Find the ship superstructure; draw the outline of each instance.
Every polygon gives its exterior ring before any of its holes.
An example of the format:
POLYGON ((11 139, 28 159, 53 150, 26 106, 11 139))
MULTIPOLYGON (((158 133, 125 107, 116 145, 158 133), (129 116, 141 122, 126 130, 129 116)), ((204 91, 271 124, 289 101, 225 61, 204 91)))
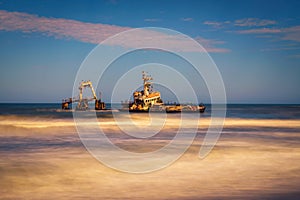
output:
POLYGON ((149 112, 150 110, 154 112, 169 112, 167 113, 176 112, 199 112, 203 113, 205 111, 206 107, 202 104, 197 105, 187 104, 177 104, 176 102, 173 104, 164 104, 161 98, 160 92, 156 91, 153 91, 152 83, 151 81, 153 80, 151 76, 148 76, 143 70, 142 74, 143 84, 143 90, 139 91, 135 91, 133 94, 133 102, 132 102, 128 104, 124 103, 122 108, 126 109, 126 105, 128 110, 128 107, 130 112, 149 112))
POLYGON ((160 92, 154 91, 153 90, 152 83, 151 81, 153 80, 152 77, 148 76, 144 70, 142 74, 143 84, 143 90, 139 91, 135 91, 133 94, 133 102, 129 104, 129 111, 149 111, 150 108, 155 105, 158 106, 163 104, 163 102, 161 99, 161 97, 160 92))

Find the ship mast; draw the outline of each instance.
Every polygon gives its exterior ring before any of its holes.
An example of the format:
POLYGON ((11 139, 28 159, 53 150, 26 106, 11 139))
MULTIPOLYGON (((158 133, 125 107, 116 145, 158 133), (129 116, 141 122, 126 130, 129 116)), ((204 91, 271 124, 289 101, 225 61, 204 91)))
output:
POLYGON ((148 76, 147 75, 145 71, 142 72, 142 77, 144 84, 144 95, 147 96, 149 95, 150 85, 151 87, 151 82, 149 82, 149 80, 153 80, 152 77, 148 76))

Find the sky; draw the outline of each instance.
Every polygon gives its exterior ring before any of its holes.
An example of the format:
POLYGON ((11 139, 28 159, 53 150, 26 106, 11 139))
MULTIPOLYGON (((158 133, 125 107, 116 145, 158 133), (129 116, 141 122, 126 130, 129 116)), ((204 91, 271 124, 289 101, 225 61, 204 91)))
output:
MULTIPOLYGON (((101 1, 57 1, 53 0, 31 1, 0 0, 0 87, 1 91, 0 102, 60 102, 62 98, 71 97, 75 78, 80 66, 89 54, 99 43, 116 34, 136 28, 147 27, 158 27, 175 30, 192 38, 201 44, 206 50, 218 68, 223 79, 228 103, 271 103, 294 104, 300 103, 300 11, 300 1, 237 1, 233 0, 187 1, 173 1, 169 0, 155 1, 136 0, 130 1, 119 0, 101 1)), ((204 102, 209 102, 209 92, 201 86, 196 95, 204 102)), ((102 87, 104 100, 109 101, 108 91, 111 87, 108 79, 102 87)), ((125 60, 114 67, 112 74, 120 69, 129 59, 125 60)), ((194 54, 194 49, 187 48, 181 41, 181 48, 194 54)), ((138 53, 130 59, 135 59, 142 63, 138 53)), ((134 46, 136 41, 129 39, 128 43, 134 46)), ((165 36, 163 32, 157 35, 165 36)), ((154 62, 147 59, 143 61, 154 62)))

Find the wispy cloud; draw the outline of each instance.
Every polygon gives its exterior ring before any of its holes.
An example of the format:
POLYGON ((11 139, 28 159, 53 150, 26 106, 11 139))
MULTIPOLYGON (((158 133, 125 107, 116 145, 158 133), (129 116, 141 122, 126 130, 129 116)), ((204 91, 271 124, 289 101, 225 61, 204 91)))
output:
MULTIPOLYGON (((242 18, 244 19, 239 19, 232 21, 205 21, 203 24, 213 27, 216 30, 225 29, 227 33, 248 34, 256 35, 255 37, 270 39, 272 41, 287 41, 300 42, 300 26, 282 27, 279 26, 277 21, 273 20, 266 19, 252 18, 242 18)), ((272 51, 289 50, 293 50, 296 48, 270 48, 268 49, 262 49, 262 51, 272 51)))
POLYGON ((205 21, 203 24, 214 27, 215 28, 220 28, 223 24, 223 22, 211 21, 205 21))
POLYGON ((143 20, 146 22, 156 22, 161 21, 161 19, 155 18, 148 18, 143 20))
POLYGON ((242 30, 236 31, 237 33, 244 34, 263 34, 276 33, 280 33, 281 31, 282 30, 278 29, 264 28, 260 28, 258 29, 254 29, 242 30))
POLYGON ((212 53, 223 53, 230 52, 229 49, 217 47, 219 45, 225 43, 221 41, 206 39, 201 37, 197 37, 194 39, 198 42, 193 42, 184 35, 176 34, 166 34, 150 30, 146 30, 140 29, 142 30, 135 31, 134 34, 129 35, 124 38, 113 38, 115 39, 106 43, 110 45, 118 44, 122 44, 123 47, 134 48, 155 48, 159 46, 160 48, 165 49, 171 50, 177 52, 204 52, 206 51, 212 53), (204 48, 204 49, 198 47, 200 43, 204 48))
POLYGON ((224 28, 229 26, 230 27, 236 26, 237 27, 260 27, 274 25, 278 23, 274 20, 263 19, 255 18, 244 18, 242 19, 238 19, 234 21, 205 21, 203 24, 211 26, 215 28, 224 28))
POLYGON ((8 12, 0 9, 0 30, 9 31, 19 31, 27 33, 39 32, 43 34, 48 36, 52 36, 56 38, 72 38, 84 42, 97 44, 102 41, 111 36, 123 31, 129 30, 129 27, 123 27, 111 25, 101 24, 84 23, 79 21, 66 19, 49 18, 43 17, 39 17, 35 15, 25 13, 17 12, 8 12))
POLYGON ((251 18, 245 18, 243 19, 235 20, 234 25, 236 26, 247 27, 251 27, 255 26, 259 27, 260 26, 264 26, 273 25, 277 23, 276 21, 272 20, 265 19, 251 18))
POLYGON ((190 22, 195 20, 192 18, 182 18, 180 19, 181 21, 190 22))
POLYGON ((284 40, 288 40, 300 42, 300 26, 295 26, 291 27, 283 29, 283 32, 286 34, 281 38, 284 40))
POLYGON ((236 33, 243 34, 256 34, 261 35, 268 34, 268 38, 269 37, 272 35, 280 36, 279 37, 279 39, 284 40, 286 40, 300 42, 300 26, 291 26, 293 27, 281 28, 267 28, 251 29, 236 31, 236 33))
POLYGON ((254 37, 259 38, 268 38, 266 39, 271 38, 275 37, 271 34, 263 35, 259 34, 261 35, 257 35, 254 37))
POLYGON ((205 49, 209 49, 209 51, 214 52, 223 53, 230 52, 230 50, 229 49, 221 48, 217 48, 214 46, 226 43, 224 41, 216 40, 208 40, 199 36, 194 39, 201 44, 205 49))
MULTIPOLYGON (((5 31, 18 31, 26 33, 41 33, 46 36, 54 37, 58 39, 72 39, 87 43, 98 44, 109 37, 121 32, 132 29, 129 27, 125 27, 103 24, 87 23, 73 20, 58 18, 53 18, 39 17, 39 16, 26 13, 16 12, 9 12, 4 10, 0 10, 0 30, 5 31)), ((151 46, 159 45, 176 51, 199 51, 198 45, 190 45, 185 39, 180 36, 174 35, 170 35, 160 32, 149 30, 144 30, 142 29, 133 35, 127 37, 124 41, 110 40, 109 45, 119 45, 132 48, 139 47, 141 44, 151 46), (162 40, 164 44, 160 44, 162 40)), ((205 47, 207 52, 227 52, 230 50, 223 48, 219 48, 215 46, 221 43, 216 41, 202 38, 200 41, 198 37, 197 40, 205 47)))

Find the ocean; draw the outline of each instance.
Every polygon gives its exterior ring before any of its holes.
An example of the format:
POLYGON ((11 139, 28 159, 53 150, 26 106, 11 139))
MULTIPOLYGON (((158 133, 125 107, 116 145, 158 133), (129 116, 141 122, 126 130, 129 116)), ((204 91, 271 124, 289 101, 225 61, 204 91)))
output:
MULTIPOLYGON (((186 137, 193 129, 193 122, 199 124, 195 133, 195 137, 186 151, 176 161, 153 172, 141 173, 128 173, 110 167, 95 158, 83 144, 75 124, 72 111, 62 111, 59 104, 7 104, 1 103, 0 111, 0 199, 299 199, 300 192, 300 105, 283 105, 231 104, 227 105, 225 122, 219 139, 211 152, 203 159, 199 158, 199 151, 202 145, 211 121, 211 106, 207 105, 206 111, 198 118, 188 115, 188 122, 181 127, 186 137)), ((128 114, 116 110, 122 106, 118 104, 107 104, 107 108, 112 108, 114 112, 106 111, 88 111, 80 112, 88 131, 93 124, 88 120, 96 116, 96 124, 116 146, 127 151, 138 153, 154 152, 170 143, 178 131, 181 117, 180 113, 161 114, 157 113, 151 116, 147 113, 134 113, 129 116, 135 126, 128 122, 128 114), (156 134, 146 138, 138 138, 126 134, 116 121, 116 117, 120 120, 125 128, 142 134, 143 130, 156 130, 156 121, 165 118, 162 128, 158 130, 156 134)), ((130 160, 118 163, 123 166, 131 166, 130 160)), ((109 154, 108 150, 104 148, 103 154, 109 154)), ((187 138, 182 137, 182 142, 187 138)))

